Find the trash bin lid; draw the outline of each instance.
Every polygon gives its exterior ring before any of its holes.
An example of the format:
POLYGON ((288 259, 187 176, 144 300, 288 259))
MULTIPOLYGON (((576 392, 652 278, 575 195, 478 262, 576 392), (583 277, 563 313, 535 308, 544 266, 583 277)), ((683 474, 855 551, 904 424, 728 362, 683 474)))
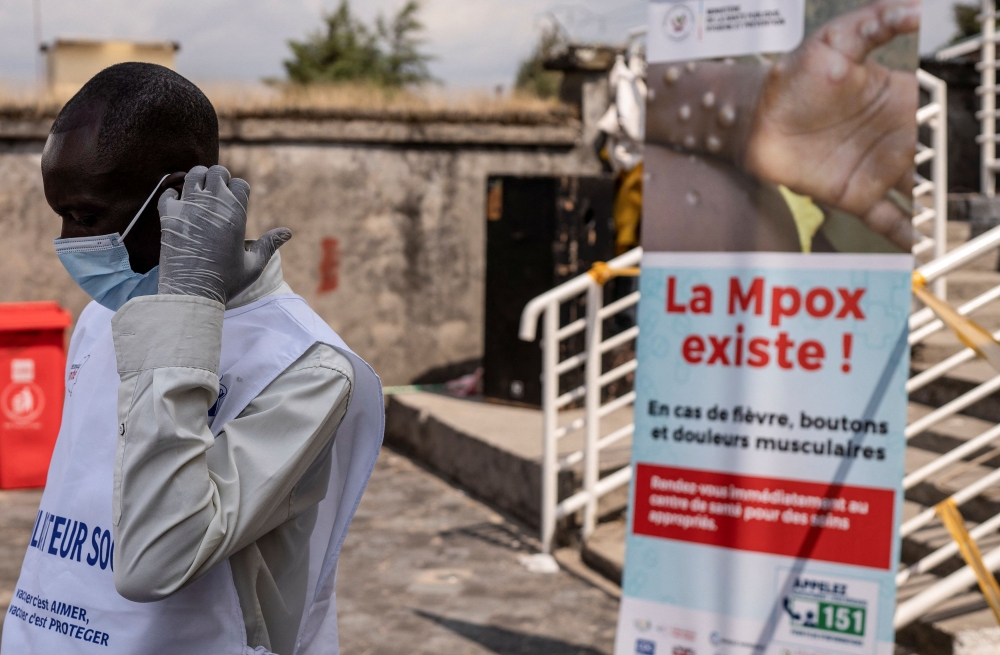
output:
POLYGON ((0 303, 0 332, 65 329, 72 321, 71 315, 54 301, 41 301, 37 302, 9 303, 0 303))

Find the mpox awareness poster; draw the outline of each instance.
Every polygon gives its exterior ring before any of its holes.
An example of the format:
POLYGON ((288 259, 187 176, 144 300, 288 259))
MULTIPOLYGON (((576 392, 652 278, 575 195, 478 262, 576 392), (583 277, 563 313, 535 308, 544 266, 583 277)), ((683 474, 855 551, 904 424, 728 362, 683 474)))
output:
POLYGON ((645 167, 633 467, 616 655, 890 655, 893 650, 894 577, 899 555, 909 349, 907 343, 913 232, 910 220, 918 90, 915 75, 919 4, 904 1, 816 0, 654 0, 649 6, 645 167))

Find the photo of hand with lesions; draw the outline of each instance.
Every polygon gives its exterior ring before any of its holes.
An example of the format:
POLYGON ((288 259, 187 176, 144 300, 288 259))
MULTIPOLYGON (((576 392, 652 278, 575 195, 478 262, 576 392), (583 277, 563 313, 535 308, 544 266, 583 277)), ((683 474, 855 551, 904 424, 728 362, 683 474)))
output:
POLYGON ((916 62, 895 54, 908 51, 919 28, 920 0, 807 0, 806 37, 791 53, 651 64, 648 73, 644 192, 643 247, 653 251, 887 252, 909 252, 915 235, 911 224, 918 93, 916 62))

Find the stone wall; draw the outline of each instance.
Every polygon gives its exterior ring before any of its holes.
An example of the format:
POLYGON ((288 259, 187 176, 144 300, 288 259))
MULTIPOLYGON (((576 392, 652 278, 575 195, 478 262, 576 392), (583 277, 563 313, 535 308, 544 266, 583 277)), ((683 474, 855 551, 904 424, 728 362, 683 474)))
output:
MULTIPOLYGON (((535 121, 384 120, 340 118, 239 118, 222 120, 222 163, 251 184, 250 237, 277 226, 289 226, 296 236, 281 251, 287 281, 373 366, 387 384, 407 383, 445 369, 481 357, 483 344, 485 232, 485 180, 491 174, 584 174, 598 172, 599 164, 581 138, 579 123, 567 117, 535 121)), ((77 315, 89 299, 73 284, 54 255, 51 240, 59 233, 59 221, 44 201, 39 167, 41 152, 51 118, 0 118, 0 301, 55 299, 77 315)))

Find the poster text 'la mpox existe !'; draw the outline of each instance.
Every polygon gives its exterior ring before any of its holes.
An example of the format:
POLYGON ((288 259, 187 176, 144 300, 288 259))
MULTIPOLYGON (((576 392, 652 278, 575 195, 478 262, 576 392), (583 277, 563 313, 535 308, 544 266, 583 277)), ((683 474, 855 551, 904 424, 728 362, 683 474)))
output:
MULTIPOLYGON (((868 197, 832 196, 816 174, 849 181, 867 166, 863 160, 827 163, 823 130, 831 108, 784 96, 774 65, 786 76, 826 55, 833 32, 856 30, 876 54, 854 48, 852 66, 868 67, 908 93, 911 72, 885 59, 884 50, 913 48, 909 4, 844 0, 837 12, 813 0, 675 0, 651 3, 647 50, 649 58, 641 290, 631 490, 622 601, 615 654, 890 655, 893 649, 894 575, 898 560, 909 356, 906 335, 913 261, 907 250, 908 216, 883 203, 895 189, 906 191, 908 165, 873 183, 868 197), (767 125, 785 120, 816 121, 814 142, 790 144, 767 138, 767 125), (799 158, 797 167, 781 167, 781 157, 799 158), (772 159, 755 165, 763 151, 772 159)), ((916 105, 916 83, 912 100, 902 101, 884 130, 907 129, 916 105)), ((838 92, 839 72, 799 70, 827 85, 816 93, 838 92)), ((840 140, 840 150, 866 152, 865 144, 840 140)), ((900 161, 915 149, 915 126, 900 161)))

